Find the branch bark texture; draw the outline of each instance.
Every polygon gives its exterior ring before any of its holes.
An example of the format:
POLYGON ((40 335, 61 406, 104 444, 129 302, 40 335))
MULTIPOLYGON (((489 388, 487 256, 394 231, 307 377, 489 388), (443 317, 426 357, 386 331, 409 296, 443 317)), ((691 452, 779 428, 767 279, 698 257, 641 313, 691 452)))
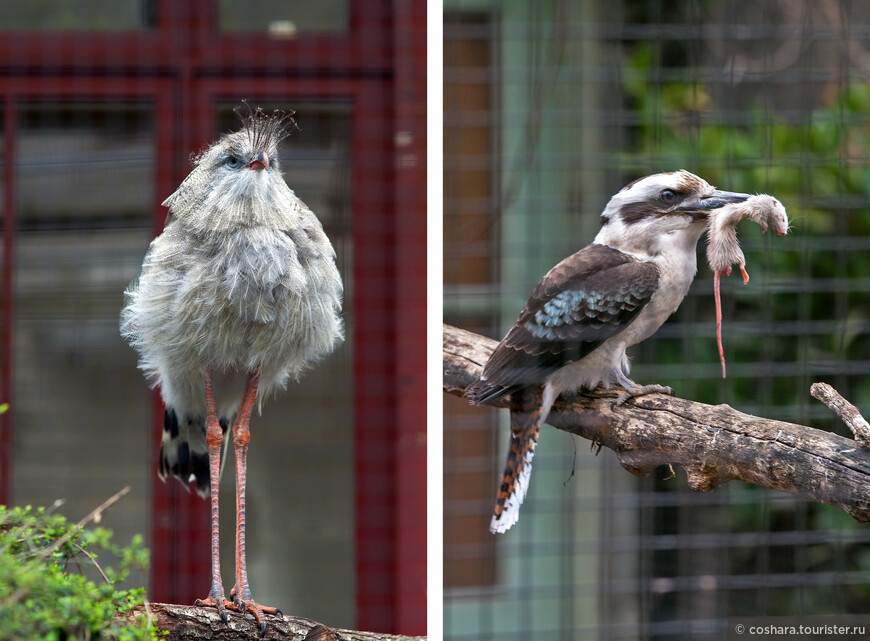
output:
POLYGON ((870 447, 870 424, 866 421, 857 408, 841 396, 834 388, 827 384, 818 382, 811 385, 810 392, 812 396, 830 408, 834 413, 838 415, 854 434, 856 442, 863 447, 870 447))
MULTIPOLYGON (((870 522, 870 451, 854 440, 806 426, 744 414, 726 405, 708 405, 659 394, 637 397, 614 409, 610 407, 619 391, 598 389, 594 393, 558 398, 547 422, 559 429, 579 435, 614 451, 622 466, 637 476, 645 476, 660 465, 677 464, 686 470, 690 486, 695 490, 707 492, 728 481, 739 480, 837 506, 860 522, 870 522)), ((443 388, 445 392, 462 396, 466 387, 477 379, 497 341, 445 324, 443 331, 443 388)), ((501 399, 492 405, 507 408, 508 400, 501 399)))
POLYGON ((411 637, 331 628, 315 621, 299 617, 266 615, 267 625, 266 635, 262 638, 252 615, 229 612, 229 620, 224 624, 216 609, 172 604, 150 603, 147 609, 139 607, 125 617, 130 620, 150 614, 159 629, 168 632, 167 641, 180 641, 208 639, 218 641, 255 641, 280 639, 286 641, 420 641, 426 637, 411 637))

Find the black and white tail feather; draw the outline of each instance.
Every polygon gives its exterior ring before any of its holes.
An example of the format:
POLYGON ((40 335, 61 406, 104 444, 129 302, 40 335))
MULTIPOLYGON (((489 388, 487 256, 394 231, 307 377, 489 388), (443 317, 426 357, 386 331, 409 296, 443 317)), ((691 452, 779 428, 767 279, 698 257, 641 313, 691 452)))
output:
MULTIPOLYGON (((205 420, 203 416, 194 416, 184 413, 180 418, 174 408, 167 408, 164 413, 164 426, 161 441, 158 472, 159 478, 164 481, 170 477, 178 479, 189 492, 191 482, 199 496, 206 498, 210 496, 210 475, 207 443, 205 433, 205 420)), ((235 416, 219 418, 219 422, 223 432, 223 438, 221 462, 221 473, 223 472, 228 452, 228 442, 232 431, 231 426, 235 416)))

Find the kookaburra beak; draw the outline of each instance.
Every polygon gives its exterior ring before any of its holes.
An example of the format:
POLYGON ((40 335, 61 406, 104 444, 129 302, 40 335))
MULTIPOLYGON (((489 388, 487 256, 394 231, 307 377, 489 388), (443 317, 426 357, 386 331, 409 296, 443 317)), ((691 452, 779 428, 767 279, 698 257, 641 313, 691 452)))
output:
POLYGON ((750 196, 749 194, 719 190, 715 190, 711 195, 693 200, 685 201, 679 208, 679 210, 691 216, 694 221, 698 221, 705 220, 709 211, 731 204, 743 202, 747 200, 750 196))
POLYGON ((260 169, 268 169, 270 166, 270 161, 268 156, 265 152, 261 151, 245 166, 251 170, 260 169))

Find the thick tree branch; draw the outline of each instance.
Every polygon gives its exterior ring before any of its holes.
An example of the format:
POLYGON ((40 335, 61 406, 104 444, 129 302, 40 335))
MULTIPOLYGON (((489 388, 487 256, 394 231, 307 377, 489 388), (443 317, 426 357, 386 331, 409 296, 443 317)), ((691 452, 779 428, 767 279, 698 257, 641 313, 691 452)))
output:
MULTIPOLYGON (((741 480, 840 507, 859 522, 870 522, 870 451, 851 439, 810 427, 743 414, 726 405, 713 406, 658 394, 635 398, 612 410, 610 405, 619 392, 598 389, 595 393, 558 399, 547 421, 555 427, 581 436, 613 450, 621 464, 632 473, 643 477, 659 465, 678 464, 686 470, 690 486, 699 491, 710 491, 729 480, 741 480)), ((477 379, 497 342, 445 324, 443 332, 443 387, 445 392, 462 396, 466 387, 477 379)), ((494 406, 507 407, 507 400, 501 399, 494 406)))
POLYGON ((168 631, 167 641, 174 641, 210 639, 217 641, 252 641, 280 639, 286 641, 418 641, 426 638, 354 631, 332 628, 312 620, 298 617, 266 615, 267 625, 266 635, 262 638, 252 615, 229 612, 229 620, 225 623, 221 620, 217 610, 213 608, 154 603, 150 603, 147 608, 138 608, 124 617, 131 621, 143 616, 152 616, 159 630, 168 631))

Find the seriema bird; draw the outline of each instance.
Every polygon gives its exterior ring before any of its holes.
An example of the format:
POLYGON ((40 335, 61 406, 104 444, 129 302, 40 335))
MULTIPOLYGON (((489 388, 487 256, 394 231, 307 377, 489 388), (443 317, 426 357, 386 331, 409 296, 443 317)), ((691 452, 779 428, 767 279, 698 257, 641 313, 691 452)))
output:
POLYGON ((699 177, 683 170, 653 175, 632 182, 611 198, 602 214, 602 227, 592 243, 553 267, 537 285, 516 322, 489 358, 480 379, 467 388, 466 395, 476 405, 511 394, 511 434, 510 447, 490 526, 492 533, 505 533, 518 519, 519 509, 528 488, 534 452, 540 429, 559 394, 616 383, 625 389, 615 406, 634 396, 655 392, 672 393, 671 389, 657 384, 641 386, 628 378, 629 364, 625 349, 651 336, 677 308, 687 293, 697 270, 696 245, 705 228, 708 212, 747 199, 749 195, 719 191, 699 177))
POLYGON ((159 466, 160 477, 174 476, 184 483, 194 482, 199 495, 211 497, 211 548, 212 580, 208 595, 196 604, 216 607, 226 622, 228 609, 253 612, 264 633, 264 612, 274 613, 278 610, 258 604, 251 595, 246 568, 245 543, 245 491, 247 450, 250 439, 249 422, 254 405, 278 391, 333 350, 343 339, 343 325, 340 315, 343 285, 335 262, 335 253, 317 218, 284 182, 277 158, 278 146, 293 121, 288 114, 236 109, 243 125, 239 131, 224 135, 195 160, 195 168, 163 204, 170 208, 164 231, 150 244, 139 278, 126 290, 120 332, 138 353, 140 370, 159 389, 166 408, 159 466), (237 510, 235 584, 227 601, 220 577, 218 503, 222 445, 228 446, 230 424, 237 468, 237 510))

